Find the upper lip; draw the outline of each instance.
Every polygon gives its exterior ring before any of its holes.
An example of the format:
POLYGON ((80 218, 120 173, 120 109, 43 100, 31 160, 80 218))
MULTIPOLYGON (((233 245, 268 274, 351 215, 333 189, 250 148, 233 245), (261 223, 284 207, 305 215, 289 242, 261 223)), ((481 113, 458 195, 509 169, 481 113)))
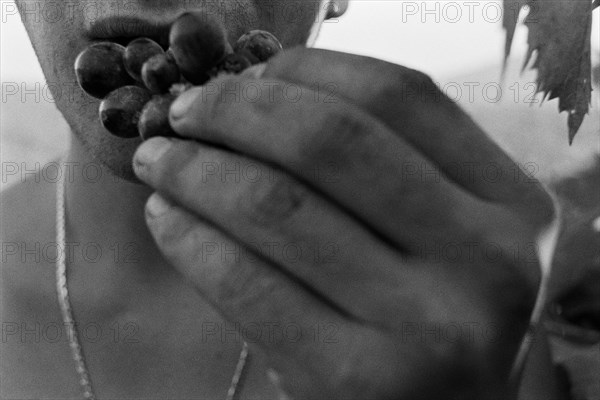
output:
POLYGON ((88 37, 93 40, 104 39, 110 39, 117 42, 127 42, 139 37, 146 37, 154 40, 166 48, 169 42, 169 32, 172 21, 153 21, 135 17, 124 17, 108 17, 99 19, 92 23, 86 31, 88 37))

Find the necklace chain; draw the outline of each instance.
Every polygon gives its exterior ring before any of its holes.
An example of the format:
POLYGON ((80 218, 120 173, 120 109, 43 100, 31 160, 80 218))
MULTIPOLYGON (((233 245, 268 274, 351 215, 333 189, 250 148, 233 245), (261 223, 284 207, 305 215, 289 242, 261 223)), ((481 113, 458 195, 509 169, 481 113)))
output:
MULTIPOLYGON (((65 193, 66 185, 63 173, 61 175, 57 184, 56 203, 56 243, 58 251, 58 255, 56 265, 56 283, 58 298, 64 325, 69 331, 67 335, 75 364, 75 368, 79 376, 79 382, 83 392, 83 397, 88 400, 96 400, 89 371, 86 364, 70 302, 67 279, 65 243, 65 193)), ((233 400, 235 396, 246 362, 248 355, 248 345, 244 340, 242 349, 225 400, 233 400)))

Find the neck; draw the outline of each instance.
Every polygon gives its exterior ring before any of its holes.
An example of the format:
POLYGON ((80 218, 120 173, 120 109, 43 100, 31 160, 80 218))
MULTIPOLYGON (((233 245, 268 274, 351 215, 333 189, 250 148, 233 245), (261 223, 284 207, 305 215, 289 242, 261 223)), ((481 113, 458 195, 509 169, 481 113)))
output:
POLYGON ((66 249, 73 252, 67 254, 67 260, 71 259, 70 276, 73 286, 80 285, 90 290, 88 298, 91 302, 98 301, 101 305, 110 297, 110 307, 124 306, 130 295, 132 289, 138 290, 166 282, 166 276, 173 276, 173 271, 160 253, 146 225, 144 217, 144 204, 152 192, 150 188, 142 184, 130 182, 115 176, 105 167, 96 162, 83 148, 78 140, 74 138, 64 166, 65 173, 65 212, 66 249))

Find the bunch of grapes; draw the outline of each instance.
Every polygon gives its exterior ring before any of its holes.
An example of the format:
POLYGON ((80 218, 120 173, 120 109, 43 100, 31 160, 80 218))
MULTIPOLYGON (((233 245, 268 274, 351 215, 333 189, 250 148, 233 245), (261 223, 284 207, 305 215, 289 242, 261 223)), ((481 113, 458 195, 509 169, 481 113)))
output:
POLYGON ((125 47, 109 41, 92 44, 80 53, 74 63, 78 83, 87 94, 102 100, 99 108, 100 122, 110 133, 122 138, 132 138, 140 136, 145 140, 154 136, 176 136, 168 121, 169 108, 177 96, 194 85, 202 85, 220 73, 239 74, 248 67, 267 60, 281 50, 282 46, 275 36, 268 32, 254 29, 240 37, 233 49, 228 42, 225 29, 219 20, 198 12, 188 12, 181 15, 171 26, 169 38, 169 47, 166 51, 155 41, 143 37, 135 39, 125 47))

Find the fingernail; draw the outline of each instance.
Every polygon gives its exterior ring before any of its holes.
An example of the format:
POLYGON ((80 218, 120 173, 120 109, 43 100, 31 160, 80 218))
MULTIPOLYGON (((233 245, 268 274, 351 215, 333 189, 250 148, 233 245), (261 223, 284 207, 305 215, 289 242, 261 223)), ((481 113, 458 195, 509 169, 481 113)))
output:
POLYGON ((172 140, 164 137, 154 137, 144 142, 143 142, 137 150, 134 156, 134 165, 137 167, 143 167, 154 163, 160 159, 169 149, 172 145, 172 140))
POLYGON ((146 204, 146 215, 151 218, 157 218, 161 216, 167 212, 173 206, 168 201, 157 193, 151 195, 146 204))
POLYGON ((243 70, 242 76, 248 78, 260 79, 264 73, 266 69, 267 64, 265 63, 260 63, 248 68, 244 71, 243 70))
POLYGON ((178 119, 182 117, 188 113, 195 101, 198 97, 201 89, 197 88, 189 89, 178 96, 171 106, 170 111, 170 115, 172 119, 178 119))

